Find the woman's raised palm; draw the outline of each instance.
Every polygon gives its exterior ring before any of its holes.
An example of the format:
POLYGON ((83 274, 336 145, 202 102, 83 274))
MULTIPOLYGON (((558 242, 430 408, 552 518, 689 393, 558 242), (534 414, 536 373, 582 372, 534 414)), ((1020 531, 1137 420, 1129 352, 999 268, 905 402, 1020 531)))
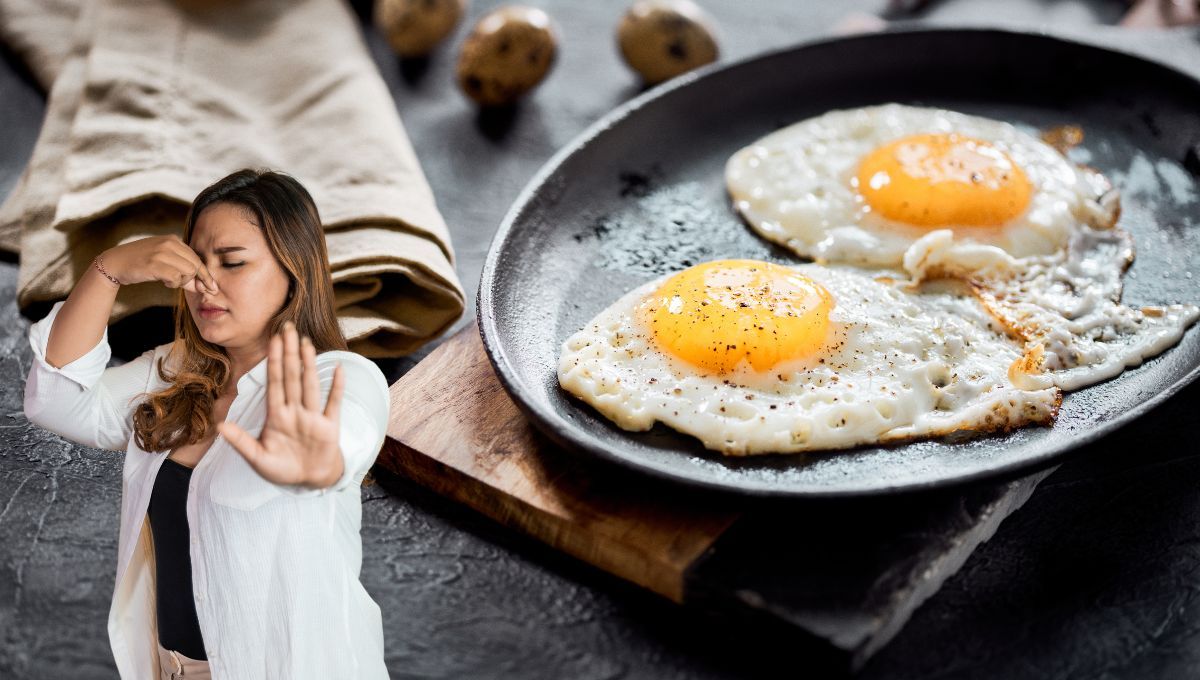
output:
POLYGON ((340 415, 343 387, 342 366, 336 366, 327 404, 321 408, 315 349, 308 337, 300 339, 293 324, 287 321, 282 332, 270 338, 267 360, 267 409, 265 422, 260 436, 255 438, 238 425, 228 421, 218 424, 218 430, 262 477, 276 484, 296 484, 318 488, 330 486, 342 475, 344 463, 339 445, 340 415))

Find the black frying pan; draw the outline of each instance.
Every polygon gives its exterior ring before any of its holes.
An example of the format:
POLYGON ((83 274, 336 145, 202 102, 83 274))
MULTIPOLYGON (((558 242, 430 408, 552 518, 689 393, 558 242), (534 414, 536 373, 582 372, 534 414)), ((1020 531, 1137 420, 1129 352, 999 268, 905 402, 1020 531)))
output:
POLYGON ((555 371, 561 342, 622 293, 651 278, 711 258, 748 257, 795 263, 799 259, 753 235, 732 210, 723 184, 723 164, 731 153, 774 129, 829 110, 895 101, 945 107, 1035 127, 1074 123, 1084 127, 1091 164, 1109 175, 1123 192, 1122 226, 1134 234, 1138 258, 1126 277, 1125 303, 1200 302, 1200 205, 1196 178, 1200 168, 1200 82, 1164 66, 1125 54, 1045 36, 994 30, 924 30, 869 35, 810 44, 684 77, 616 109, 553 158, 524 190, 498 230, 483 270, 478 300, 480 328, 489 357, 507 390, 536 425, 564 448, 589 453, 646 473, 694 485, 763 496, 852 496, 924 489, 1034 470, 1136 418, 1200 374, 1200 332, 1193 328, 1176 348, 1113 380, 1067 395, 1056 424, 960 441, 943 440, 833 452, 727 459, 660 425, 645 433, 625 432, 559 388, 555 371))

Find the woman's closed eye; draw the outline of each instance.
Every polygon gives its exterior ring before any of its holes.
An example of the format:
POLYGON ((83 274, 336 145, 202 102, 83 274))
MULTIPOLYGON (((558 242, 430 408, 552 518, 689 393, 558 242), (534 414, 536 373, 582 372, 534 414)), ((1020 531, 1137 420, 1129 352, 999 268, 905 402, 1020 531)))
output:
POLYGON ((242 266, 246 263, 244 262, 228 262, 222 263, 222 267, 231 269, 242 266))

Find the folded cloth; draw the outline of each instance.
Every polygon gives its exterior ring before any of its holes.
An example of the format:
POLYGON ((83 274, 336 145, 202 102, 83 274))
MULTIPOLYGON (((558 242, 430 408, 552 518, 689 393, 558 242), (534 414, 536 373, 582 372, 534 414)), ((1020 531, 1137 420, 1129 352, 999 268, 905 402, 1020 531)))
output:
MULTIPOLYGON (((311 192, 324 222, 339 318, 352 350, 373 357, 406 355, 448 328, 463 312, 464 294, 455 273, 449 234, 386 88, 364 45, 355 15, 342 0, 96 0, 76 5, 56 0, 57 18, 33 19, 32 0, 0 0, 0 31, 38 78, 50 81, 46 118, 28 166, 0 210, 0 247, 21 252, 17 302, 23 310, 64 298, 98 251, 129 240, 160 234, 181 234, 188 204, 207 185, 242 166, 285 170, 311 192), (72 25, 72 39, 63 48, 61 35, 37 35, 38 30, 72 25)), ((122 288, 114 310, 114 321, 151 306, 172 304, 171 291, 153 282, 122 288)))
POLYGON ((72 46, 71 36, 80 13, 81 0, 0 0, 0 39, 15 53, 21 57, 43 89, 48 92, 72 46))

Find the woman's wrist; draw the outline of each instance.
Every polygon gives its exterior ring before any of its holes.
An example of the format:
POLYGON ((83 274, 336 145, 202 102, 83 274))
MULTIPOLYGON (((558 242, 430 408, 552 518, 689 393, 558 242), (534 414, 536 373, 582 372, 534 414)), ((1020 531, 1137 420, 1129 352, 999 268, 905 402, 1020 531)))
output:
POLYGON ((122 283, 105 265, 104 255, 108 253, 106 252, 99 254, 92 260, 92 268, 96 270, 107 282, 115 288, 120 288, 122 283))
POLYGON ((302 485, 314 489, 327 489, 337 483, 341 477, 344 471, 344 459, 339 446, 335 457, 331 459, 327 465, 324 465, 320 471, 316 471, 312 478, 302 485))

